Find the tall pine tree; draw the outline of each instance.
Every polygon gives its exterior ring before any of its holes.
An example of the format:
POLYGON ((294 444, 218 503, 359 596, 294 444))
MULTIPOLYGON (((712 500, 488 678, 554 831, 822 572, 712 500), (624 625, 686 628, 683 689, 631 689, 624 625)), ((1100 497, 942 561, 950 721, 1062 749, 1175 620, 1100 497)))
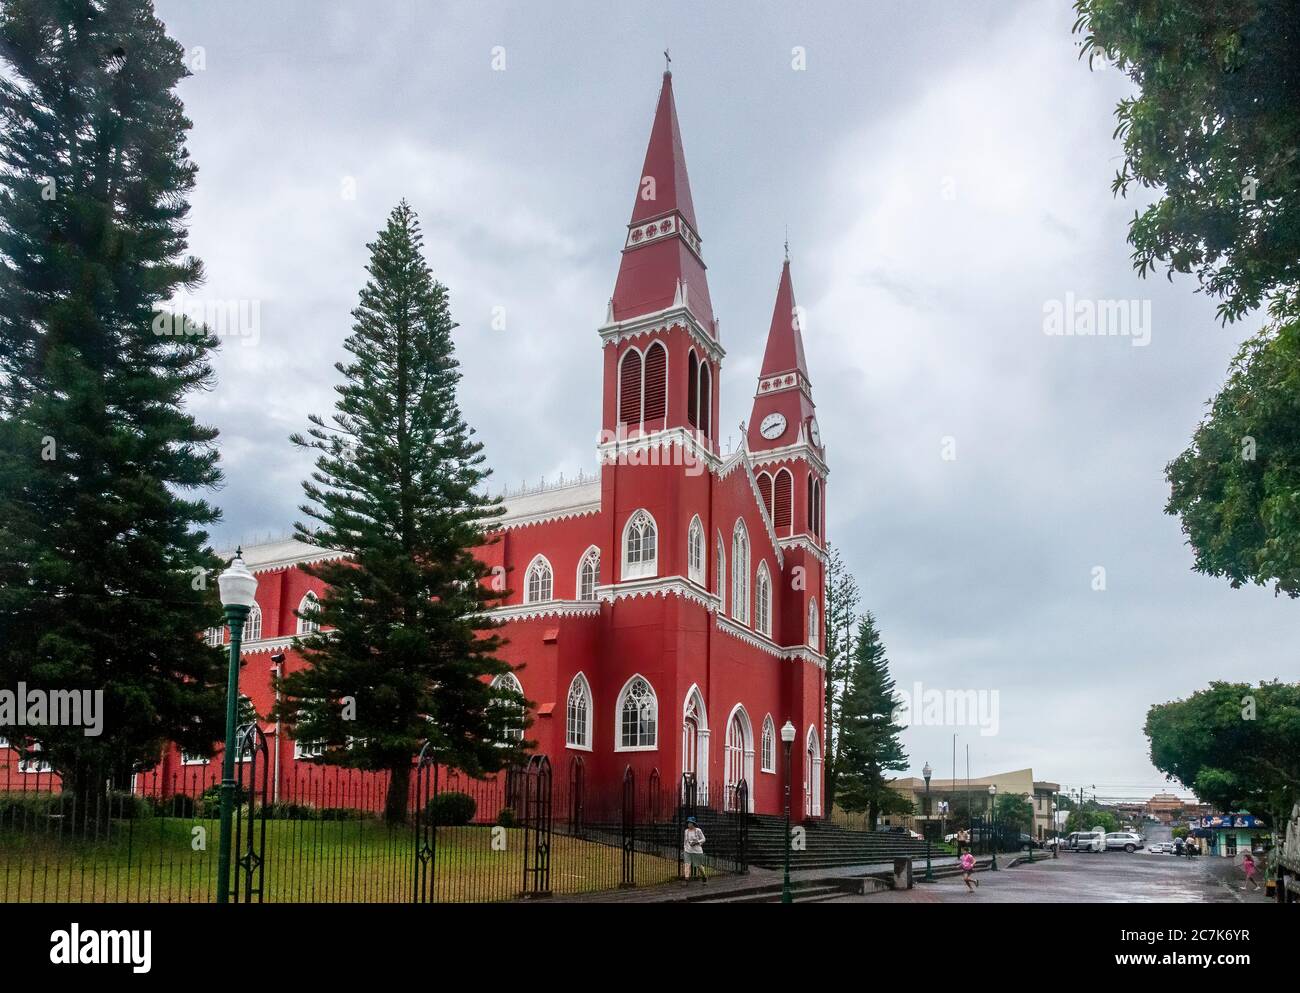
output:
POLYGON ((454 352, 446 287, 436 282, 423 258, 420 226, 405 200, 396 207, 370 248, 369 276, 353 314, 353 331, 343 345, 352 358, 335 366, 344 379, 331 421, 313 415, 307 436, 294 435, 293 442, 317 452, 316 470, 303 487, 310 503, 300 509, 318 525, 297 524, 299 539, 348 553, 348 557, 306 569, 328 585, 316 617, 325 630, 301 643, 310 666, 285 677, 279 714, 294 725, 297 739, 326 742, 325 762, 391 773, 385 813, 391 823, 405 819, 412 761, 426 739, 433 743, 440 762, 475 775, 496 771, 520 755, 527 703, 517 692, 492 685, 491 679, 512 669, 496 656, 503 643, 494 630, 500 625, 484 613, 502 596, 473 552, 503 508, 483 492, 487 471, 481 445, 461 416, 456 395, 460 374, 454 352))
POLYGON ((839 793, 841 808, 850 811, 867 811, 869 826, 873 829, 882 814, 910 812, 910 802, 889 785, 894 777, 887 776, 888 771, 906 769, 908 761, 898 737, 903 729, 894 723, 893 713, 899 702, 894 692, 895 684, 889 672, 889 663, 872 613, 868 611, 860 620, 847 687, 841 702, 840 732, 843 744, 840 754, 839 793))
POLYGON ((845 565, 838 547, 831 545, 829 549, 829 563, 827 571, 825 613, 825 722, 827 743, 824 767, 825 795, 825 810, 832 810, 837 797, 842 737, 840 730, 841 714, 840 705, 853 659, 854 637, 860 594, 856 581, 845 565))
POLYGON ((148 0, 5 0, 0 6, 0 164, 0 632, 0 685, 104 693, 103 734, 88 738, 81 727, 32 727, 29 736, 83 804, 91 804, 107 778, 156 761, 166 740, 200 751, 220 737, 222 724, 222 654, 197 636, 221 617, 209 571, 219 565, 208 548, 206 530, 220 514, 196 492, 220 482, 214 430, 199 424, 184 408, 190 394, 211 384, 210 354, 217 342, 207 329, 188 324, 180 335, 157 333, 159 312, 179 292, 202 282, 201 263, 187 254, 186 217, 196 171, 184 145, 189 122, 173 89, 188 74, 181 46, 168 37, 148 0))

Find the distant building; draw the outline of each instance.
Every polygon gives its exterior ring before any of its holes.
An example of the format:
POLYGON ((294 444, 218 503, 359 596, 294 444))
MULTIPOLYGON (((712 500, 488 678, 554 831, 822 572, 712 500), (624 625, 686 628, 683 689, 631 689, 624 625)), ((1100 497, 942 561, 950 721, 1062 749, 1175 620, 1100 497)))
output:
POLYGON ((1059 783, 1035 780, 1030 768, 969 779, 931 779, 927 796, 925 780, 919 777, 896 779, 891 786, 912 801, 915 814, 886 816, 881 819, 886 826, 900 826, 926 834, 928 829, 937 835, 946 819, 951 823, 951 815, 959 810, 963 812, 969 807, 976 816, 987 815, 992 801, 988 789, 991 784, 996 787, 997 795, 1011 794, 1030 797, 1034 813, 1032 836, 1040 840, 1051 837, 1055 796, 1061 792, 1059 783), (944 814, 940 803, 948 803, 948 814, 944 814))

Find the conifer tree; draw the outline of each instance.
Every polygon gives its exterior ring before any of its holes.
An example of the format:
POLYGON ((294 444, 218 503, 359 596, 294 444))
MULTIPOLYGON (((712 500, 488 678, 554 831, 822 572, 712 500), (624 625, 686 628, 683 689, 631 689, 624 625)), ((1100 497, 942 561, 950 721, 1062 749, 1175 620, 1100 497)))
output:
POLYGON ((512 667, 499 658, 499 623, 483 612, 499 600, 504 584, 473 554, 502 508, 482 487, 488 475, 481 446, 461 416, 456 395, 460 374, 454 354, 447 289, 435 281, 423 257, 421 229, 412 208, 403 200, 369 248, 368 278, 353 314, 353 331, 343 344, 351 359, 335 365, 343 380, 331 420, 313 415, 307 436, 294 435, 294 443, 317 452, 316 470, 303 486, 309 502, 299 509, 317 524, 295 526, 300 540, 348 553, 346 558, 305 568, 327 585, 315 615, 323 630, 301 642, 309 667, 286 676, 279 710, 299 740, 325 743, 324 762, 391 773, 384 814, 391 823, 405 819, 412 761, 426 739, 434 745, 440 763, 477 775, 497 771, 521 753, 527 702, 516 692, 492 684, 512 667))
POLYGON ((841 704, 841 733, 843 745, 840 755, 839 786, 840 806, 847 811, 866 811, 869 825, 873 830, 882 814, 910 812, 910 802, 890 786, 893 777, 886 776, 888 771, 906 769, 908 760, 898 737, 903 729, 894 723, 894 711, 898 703, 885 649, 876 626, 874 615, 869 610, 859 621, 851 670, 841 704))
POLYGON ((824 767, 825 809, 831 811, 836 800, 842 745, 840 704, 853 658, 854 638, 860 595, 856 581, 845 565, 838 547, 831 544, 827 571, 824 626, 825 668, 825 723, 827 743, 824 767))
POLYGON ((13 743, 41 750, 88 816, 105 781, 154 762, 169 739, 195 751, 209 749, 222 730, 222 654, 199 639, 203 628, 220 623, 206 530, 220 515, 198 492, 220 482, 214 429, 198 424, 185 405, 195 391, 211 385, 210 353, 218 342, 206 327, 166 319, 166 302, 202 281, 201 262, 187 254, 186 216, 196 171, 184 145, 189 123, 174 89, 188 73, 182 47, 168 36, 147 0, 3 0, 0 9, 0 206, 0 684, 49 691, 103 691, 103 734, 88 737, 81 726, 2 729, 13 743))

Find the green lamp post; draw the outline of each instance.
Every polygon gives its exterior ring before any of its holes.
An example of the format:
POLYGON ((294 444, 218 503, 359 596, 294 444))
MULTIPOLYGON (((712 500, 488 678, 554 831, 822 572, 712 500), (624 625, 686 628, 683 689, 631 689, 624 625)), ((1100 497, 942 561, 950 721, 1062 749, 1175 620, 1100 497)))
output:
POLYGON ((218 890, 216 897, 218 903, 228 903, 231 891, 231 876, 232 826, 235 791, 236 726, 238 706, 238 677, 241 641, 244 623, 255 602, 257 580, 248 570, 242 558, 242 549, 237 549, 235 557, 218 578, 219 592, 230 634, 226 712, 226 725, 220 800, 220 820, 217 877, 218 890))
POLYGON ((780 733, 784 750, 785 766, 784 818, 785 822, 784 859, 784 874, 781 901, 784 905, 793 903, 790 882, 790 870, 791 848, 790 825, 791 778, 792 772, 792 746, 796 736, 796 729, 788 719, 783 726, 780 733))
POLYGON ((988 833, 992 850, 991 871, 998 871, 997 857, 997 847, 998 841, 996 827, 995 801, 997 790, 996 784, 990 784, 988 788, 990 821, 988 833))
POLYGON ((933 882, 935 878, 932 868, 931 854, 930 821, 930 800, 929 796, 932 771, 931 765, 927 761, 922 771, 925 784, 925 811, 926 821, 925 825, 926 847, 926 869, 923 879, 928 882, 933 882))

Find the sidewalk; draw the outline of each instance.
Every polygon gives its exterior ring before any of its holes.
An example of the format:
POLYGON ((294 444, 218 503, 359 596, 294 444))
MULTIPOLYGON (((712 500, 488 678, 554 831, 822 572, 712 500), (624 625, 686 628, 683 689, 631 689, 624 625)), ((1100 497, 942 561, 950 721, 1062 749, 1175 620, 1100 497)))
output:
MULTIPOLYGON (((740 895, 782 885, 784 872, 753 867, 747 874, 710 874, 708 883, 679 881, 659 885, 553 897, 547 902, 560 903, 638 904, 643 903, 682 903, 740 895)), ((832 882, 844 885, 848 894, 853 884, 867 876, 893 878, 893 861, 852 866, 791 871, 790 878, 793 886, 832 882)), ((932 865, 935 871, 956 869, 960 864, 956 857, 932 858, 932 865)), ((920 882, 925 870, 924 858, 913 862, 913 878, 916 886, 927 885, 920 882)), ((987 860, 981 860, 976 867, 981 871, 987 868, 987 860)))

